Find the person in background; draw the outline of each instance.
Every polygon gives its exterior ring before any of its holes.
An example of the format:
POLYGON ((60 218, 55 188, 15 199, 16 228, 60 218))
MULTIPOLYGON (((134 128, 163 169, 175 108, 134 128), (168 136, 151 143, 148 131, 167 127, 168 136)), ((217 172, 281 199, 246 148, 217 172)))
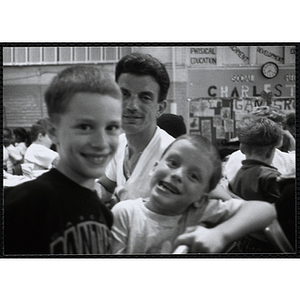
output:
POLYGON ((59 156, 58 153, 50 149, 52 142, 51 138, 49 136, 48 132, 47 124, 43 122, 39 122, 41 123, 36 123, 32 125, 30 131, 30 135, 32 143, 28 148, 25 153, 24 162, 26 163, 30 163, 34 165, 33 170, 48 170, 52 168, 52 167, 56 167, 59 160, 59 156))
POLYGON ((278 181, 280 192, 280 198, 276 201, 275 205, 277 213, 277 218, 280 225, 288 240, 293 248, 296 249, 296 221, 297 201, 295 196, 296 184, 296 179, 294 175, 289 176, 279 176, 278 181))
MULTIPOLYGON (((45 127, 47 132, 48 132, 51 126, 51 123, 49 117, 45 117, 40 119, 37 121, 37 124, 40 124, 44 129, 45 127)), ((57 148, 55 144, 53 142, 50 147, 50 149, 57 152, 57 148)))
POLYGON ((279 149, 284 152, 287 152, 294 151, 296 147, 296 143, 295 138, 296 138, 295 131, 295 113, 291 113, 287 115, 286 114, 285 120, 284 120, 282 125, 283 127, 283 139, 281 147, 279 149))
MULTIPOLYGON (((246 200, 251 200, 256 199, 274 204, 280 199, 280 190, 278 181, 280 174, 276 168, 271 166, 276 147, 281 144, 282 136, 282 130, 276 123, 271 120, 264 117, 258 117, 254 115, 247 115, 239 122, 238 133, 238 137, 240 141, 240 149, 246 155, 246 160, 242 161, 243 165, 229 185, 234 194, 246 200)), ((266 238, 263 232, 257 232, 250 235, 246 236, 238 241, 237 246, 241 253, 270 253, 277 252, 272 245, 266 238)))
POLYGON ((89 66, 78 66, 65 69, 56 75, 46 92, 45 97, 48 112, 52 125, 49 131, 54 142, 58 147, 60 158, 57 168, 53 168, 36 179, 22 184, 12 188, 7 198, 4 194, 4 255, 69 254, 106 254, 111 253, 111 235, 110 230, 113 220, 112 212, 100 201, 94 189, 94 180, 102 175, 108 162, 112 157, 117 149, 121 123, 121 92, 117 84, 112 80, 110 76, 102 72, 98 68, 89 66))
POLYGON ((258 117, 254 115, 246 115, 241 120, 237 129, 241 152, 244 154, 246 159, 242 161, 242 166, 234 178, 229 184, 229 188, 238 196, 246 200, 250 200, 255 199, 265 201, 270 203, 274 203, 278 200, 280 195, 279 186, 276 179, 281 175, 275 167, 271 166, 276 147, 281 144, 282 134, 281 128, 273 121, 264 117, 258 117))
MULTIPOLYGON (((278 169, 281 174, 286 174, 295 173, 295 151, 287 152, 281 151, 276 147, 273 159, 271 165, 278 169)), ((223 172, 224 177, 228 182, 232 181, 238 171, 242 166, 242 161, 245 160, 245 155, 239 150, 232 153, 229 157, 224 167, 223 172)), ((277 108, 265 106, 257 107, 250 113, 259 117, 265 117, 272 120, 279 125, 281 125, 285 118, 285 115, 280 111, 277 108)))
POLYGON ((13 174, 14 166, 22 162, 23 158, 22 156, 16 148, 13 143, 13 132, 10 128, 6 127, 4 128, 3 129, 3 167, 4 171, 10 174, 13 174))
MULTIPOLYGON (((112 228, 113 240, 113 254, 146 254, 173 253, 175 249, 174 242, 187 228, 197 225, 202 234, 197 240, 199 247, 196 252, 211 253, 221 252, 225 247, 236 239, 251 232, 266 227, 276 216, 274 207, 267 203, 256 201, 249 202, 239 199, 232 199, 225 201, 213 199, 209 199, 208 193, 215 188, 221 177, 221 162, 217 151, 206 137, 182 135, 173 142, 165 151, 161 159, 154 167, 151 178, 151 192, 149 198, 123 201, 116 204, 112 209, 114 216, 114 223, 112 228)), ((189 252, 195 252, 192 247, 189 252)))
POLYGON ((123 97, 122 108, 122 128, 124 132, 119 138, 119 146, 116 154, 107 167, 105 173, 94 186, 103 200, 112 207, 118 201, 148 196, 150 192, 149 179, 149 174, 155 163, 160 157, 164 150, 174 139, 171 135, 157 126, 157 119, 164 111, 166 107, 166 99, 170 83, 169 76, 164 65, 155 58, 148 54, 137 53, 133 53, 123 57, 118 63, 115 72, 115 79, 121 89, 123 97), (111 200, 113 193, 114 195, 113 200, 111 200))
POLYGON ((296 128, 295 113, 293 112, 288 114, 287 113, 286 118, 284 124, 284 129, 287 130, 291 133, 294 138, 296 138, 296 128))
POLYGON ((29 133, 27 132, 25 128, 21 127, 18 127, 13 130, 15 137, 15 145, 16 149, 22 157, 23 157, 22 162, 24 161, 25 152, 26 152, 28 146, 31 144, 30 137, 29 133))
POLYGON ((175 138, 187 133, 186 126, 183 118, 184 117, 173 114, 169 114, 165 113, 158 118, 157 119, 157 125, 168 133, 175 138))

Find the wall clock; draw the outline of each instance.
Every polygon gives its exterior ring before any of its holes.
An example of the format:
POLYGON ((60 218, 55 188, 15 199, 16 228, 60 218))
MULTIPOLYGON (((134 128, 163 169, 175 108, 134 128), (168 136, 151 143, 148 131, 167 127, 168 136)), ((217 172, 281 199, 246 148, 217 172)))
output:
POLYGON ((261 71, 264 77, 271 79, 277 76, 278 72, 279 72, 279 68, 277 64, 273 62, 267 62, 262 66, 261 71))

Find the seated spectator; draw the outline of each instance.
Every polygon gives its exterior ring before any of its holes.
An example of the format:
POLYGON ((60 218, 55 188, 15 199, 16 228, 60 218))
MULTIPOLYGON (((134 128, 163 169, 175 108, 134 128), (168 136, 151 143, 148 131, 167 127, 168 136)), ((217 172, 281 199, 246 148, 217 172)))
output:
POLYGON ((187 132, 183 117, 173 114, 162 114, 161 116, 157 118, 157 125, 162 129, 175 138, 179 137, 187 132))
MULTIPOLYGON (((276 168, 271 166, 276 147, 281 143, 282 135, 281 128, 273 121, 264 117, 257 117, 253 115, 246 115, 240 122, 238 130, 238 136, 240 143, 240 149, 246 155, 246 160, 242 160, 242 167, 237 173, 234 179, 230 182, 229 186, 234 194, 246 200, 251 200, 255 199, 271 203, 275 203, 280 198, 280 192, 277 178, 281 175, 276 168)), ((263 233, 258 233, 242 238, 238 243, 239 250, 243 253, 271 253, 276 251, 266 239, 263 233)))
MULTIPOLYGON (((48 133, 51 127, 50 120, 50 118, 48 117, 44 117, 46 118, 43 118, 37 121, 37 124, 39 124, 45 128, 48 133)), ((53 142, 50 147, 50 149, 57 152, 57 148, 55 144, 53 142)))
POLYGON ((19 127, 13 130, 15 137, 15 145, 16 149, 22 157, 23 158, 22 161, 23 163, 25 153, 30 143, 30 140, 29 135, 25 128, 19 127))
POLYGON ((28 148, 25 154, 25 160, 24 158, 25 163, 30 163, 34 164, 33 170, 47 170, 57 165, 59 158, 58 153, 50 149, 52 142, 47 132, 46 124, 43 125, 38 123, 34 123, 31 128, 30 133, 32 144, 28 148))
MULTIPOLYGON (((271 165, 278 169, 281 174, 286 174, 295 173, 295 151, 289 152, 285 152, 278 150, 280 149, 275 149, 274 156, 271 165)), ((242 160, 245 160, 245 155, 239 150, 232 153, 229 157, 225 165, 223 170, 223 174, 226 180, 232 181, 235 176, 237 172, 242 166, 242 160)), ((272 107, 263 106, 261 107, 257 107, 250 113, 257 116, 265 117, 271 120, 280 125, 284 122, 285 116, 283 113, 276 108, 272 107)))
POLYGON ((278 180, 279 188, 281 193, 280 198, 276 201, 275 205, 277 213, 277 218, 280 225, 287 238, 294 249, 296 249, 295 238, 295 234, 296 230, 295 225, 296 214, 297 208, 296 208, 295 185, 295 177, 293 173, 291 176, 280 176, 278 180))
POLYGON ((291 113, 287 115, 282 125, 283 125, 283 139, 281 147, 279 149, 284 152, 294 151, 295 149, 295 113, 291 113))
POLYGON ((240 147, 241 151, 247 159, 242 161, 242 166, 232 181, 230 181, 229 186, 236 195, 246 200, 251 200, 255 199, 265 201, 271 203, 275 203, 280 197, 279 186, 276 179, 281 175, 276 168, 270 165, 273 159, 276 147, 281 142, 282 136, 281 129, 277 126, 275 122, 263 117, 258 117, 251 115, 246 115, 240 122, 238 130, 238 135, 240 142, 240 147))
POLYGON ((22 156, 16 148, 13 143, 13 133, 11 129, 6 127, 3 130, 3 167, 6 172, 10 174, 14 174, 13 173, 14 166, 22 161, 22 156))
POLYGON ((296 138, 295 117, 295 113, 293 112, 288 114, 287 113, 286 118, 284 124, 284 129, 287 130, 291 133, 294 138, 296 138))

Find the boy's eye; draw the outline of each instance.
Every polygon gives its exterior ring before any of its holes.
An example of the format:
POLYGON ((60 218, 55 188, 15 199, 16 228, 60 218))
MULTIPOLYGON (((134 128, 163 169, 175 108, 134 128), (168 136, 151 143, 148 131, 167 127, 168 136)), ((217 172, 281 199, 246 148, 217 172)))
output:
POLYGON ((200 174, 196 172, 197 173, 191 172, 193 173, 189 173, 188 176, 188 177, 193 181, 201 182, 201 178, 202 178, 200 174))
POLYGON ((86 124, 81 124, 77 126, 79 127, 78 128, 81 130, 86 131, 91 129, 92 127, 90 125, 86 124))
POLYGON ((107 127, 107 130, 113 133, 115 133, 120 130, 120 125, 111 125, 107 127))
POLYGON ((179 164, 178 163, 177 161, 173 159, 169 159, 168 161, 168 165, 172 167, 175 167, 179 164))
POLYGON ((197 180, 197 182, 199 178, 197 174, 193 173, 192 174, 191 172, 190 177, 192 180, 197 180))

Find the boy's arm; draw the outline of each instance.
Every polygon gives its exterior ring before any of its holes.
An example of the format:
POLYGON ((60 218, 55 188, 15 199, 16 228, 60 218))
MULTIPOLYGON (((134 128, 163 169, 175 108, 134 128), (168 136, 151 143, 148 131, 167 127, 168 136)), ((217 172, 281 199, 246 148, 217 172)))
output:
POLYGON ((105 173, 99 180, 95 182, 95 190, 96 190, 99 197, 105 204, 112 207, 111 202, 113 193, 116 187, 116 182, 112 181, 106 177, 105 173))
POLYGON ((16 148, 12 145, 11 144, 8 148, 7 146, 7 151, 10 157, 13 161, 13 163, 18 163, 16 162, 22 161, 23 157, 22 156, 16 148))
POLYGON ((212 199, 217 199, 228 200, 232 198, 232 196, 224 189, 220 183, 219 183, 214 190, 213 190, 209 193, 209 197, 212 199))
POLYGON ((253 232, 264 229, 266 227, 276 218, 276 212, 274 206, 268 203, 261 201, 245 201, 237 212, 229 219, 213 228, 209 229, 201 226, 198 226, 187 228, 186 232, 177 238, 174 244, 175 249, 179 245, 187 245, 189 248, 189 252, 218 253, 222 251, 227 245, 244 236, 253 232))
POLYGON ((127 212, 126 208, 123 207, 125 202, 121 202, 121 203, 115 205, 112 210, 114 218, 114 222, 111 230, 113 239, 112 242, 112 253, 115 254, 121 254, 126 253, 128 237, 129 235, 130 223, 130 218, 127 212))
POLYGON ((263 194, 263 197, 264 201, 271 203, 275 203, 279 200, 280 196, 280 191, 279 184, 277 180, 277 175, 275 174, 270 174, 270 175, 263 179, 261 183, 260 184, 263 194))

